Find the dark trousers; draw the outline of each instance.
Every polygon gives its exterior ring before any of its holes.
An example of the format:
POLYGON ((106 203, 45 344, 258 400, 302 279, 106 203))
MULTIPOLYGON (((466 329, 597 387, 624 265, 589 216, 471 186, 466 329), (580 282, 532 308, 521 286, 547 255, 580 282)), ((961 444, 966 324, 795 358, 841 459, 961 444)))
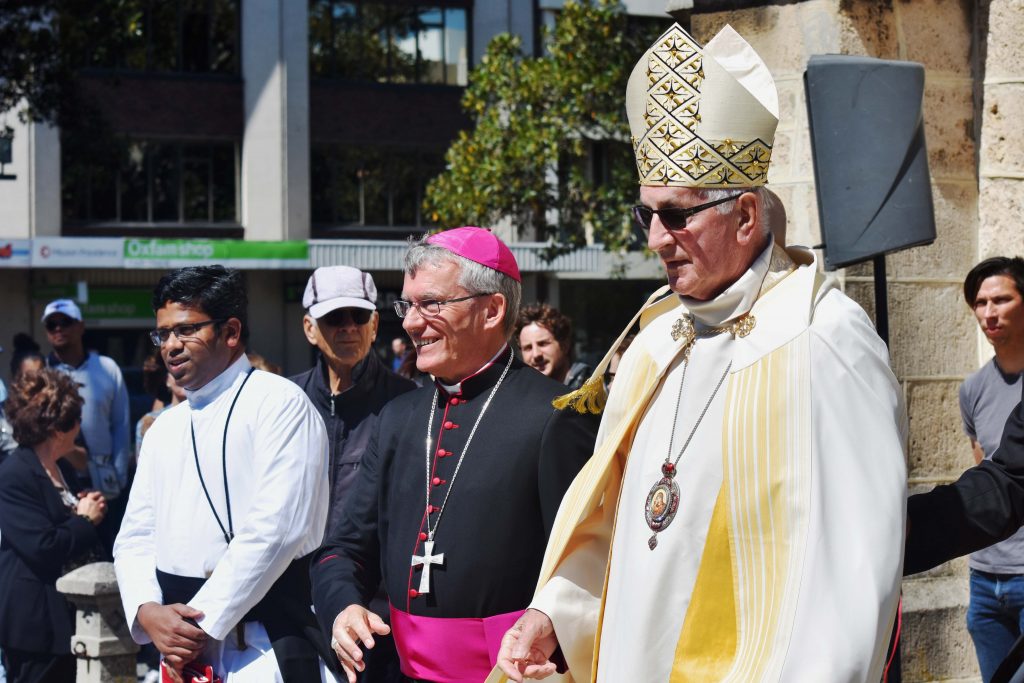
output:
POLYGON ((59 655, 29 652, 8 648, 4 648, 3 657, 8 683, 75 683, 76 661, 73 654, 59 655))

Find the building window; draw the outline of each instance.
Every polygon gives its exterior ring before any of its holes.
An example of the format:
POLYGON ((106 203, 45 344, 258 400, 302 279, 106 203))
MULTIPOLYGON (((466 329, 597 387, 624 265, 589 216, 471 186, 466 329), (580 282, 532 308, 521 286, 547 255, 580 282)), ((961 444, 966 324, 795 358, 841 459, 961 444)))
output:
POLYGON ((117 9, 118 24, 106 39, 95 41, 85 65, 93 67, 139 71, 239 74, 239 0, 125 0, 117 9))
POLYGON ((469 4, 468 0, 435 0, 430 4, 373 2, 366 0, 310 0, 310 70, 314 77, 393 83, 427 83, 465 86, 468 81, 469 57, 468 22, 469 4))
POLYGON ((238 224, 238 163, 237 146, 233 143, 215 143, 133 140, 128 143, 119 158, 108 164, 96 164, 87 159, 64 158, 62 162, 63 210, 65 222, 79 224, 238 224))
POLYGON ((444 169, 443 151, 402 150, 338 145, 314 145, 311 151, 311 195, 313 224, 319 228, 363 226, 371 228, 416 227, 425 223, 421 207, 427 183, 444 169))

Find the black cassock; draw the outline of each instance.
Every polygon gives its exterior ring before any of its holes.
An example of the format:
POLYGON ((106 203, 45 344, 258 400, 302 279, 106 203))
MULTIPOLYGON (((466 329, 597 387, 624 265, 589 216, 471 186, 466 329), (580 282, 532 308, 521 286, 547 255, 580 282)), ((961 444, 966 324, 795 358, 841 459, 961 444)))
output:
POLYGON ((395 398, 384 408, 337 527, 312 562, 313 599, 322 627, 329 634, 336 615, 351 603, 368 604, 382 575, 393 607, 416 616, 482 618, 524 609, 532 598, 549 533, 564 491, 592 453, 598 418, 554 409, 550 401, 567 389, 514 358, 466 450, 467 440, 512 352, 507 349, 491 365, 461 383, 452 394, 434 383, 395 398), (434 538, 433 554, 444 554, 443 565, 431 565, 429 594, 416 595, 423 569, 412 567, 412 556, 424 554, 423 537, 436 521, 444 505, 434 538), (428 488, 426 439, 431 410, 433 417, 428 488), (457 476, 454 471, 465 451, 457 476))

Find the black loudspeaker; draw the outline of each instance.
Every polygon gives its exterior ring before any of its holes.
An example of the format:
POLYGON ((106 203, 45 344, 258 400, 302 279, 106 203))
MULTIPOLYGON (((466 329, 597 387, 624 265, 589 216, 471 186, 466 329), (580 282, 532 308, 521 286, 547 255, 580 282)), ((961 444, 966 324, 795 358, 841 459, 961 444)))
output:
POLYGON ((826 268, 835 269, 898 250, 932 243, 936 235, 922 114, 922 101, 925 75, 922 64, 843 55, 811 56, 804 78, 809 117, 815 180, 826 268))

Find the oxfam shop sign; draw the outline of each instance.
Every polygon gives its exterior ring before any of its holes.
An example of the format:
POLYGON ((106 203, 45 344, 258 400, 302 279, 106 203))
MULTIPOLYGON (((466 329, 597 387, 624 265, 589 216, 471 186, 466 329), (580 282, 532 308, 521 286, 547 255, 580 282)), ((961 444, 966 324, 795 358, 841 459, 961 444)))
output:
POLYGON ((310 264, 308 243, 304 241, 263 241, 183 239, 126 239, 124 243, 124 268, 171 268, 184 266, 217 263, 239 268, 255 269, 308 268, 310 264))

